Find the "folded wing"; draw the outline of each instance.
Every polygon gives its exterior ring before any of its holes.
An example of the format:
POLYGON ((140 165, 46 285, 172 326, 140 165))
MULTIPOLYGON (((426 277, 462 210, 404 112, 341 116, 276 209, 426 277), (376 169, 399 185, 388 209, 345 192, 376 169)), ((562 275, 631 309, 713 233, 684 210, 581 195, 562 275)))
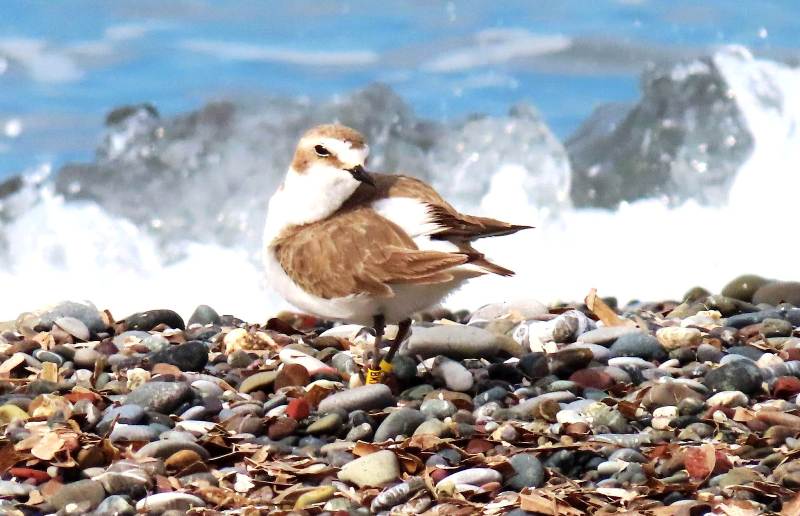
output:
POLYGON ((330 299, 358 293, 391 298, 393 294, 391 286, 398 284, 431 284, 448 282, 454 279, 453 268, 469 262, 468 253, 420 250, 409 235, 395 223, 379 215, 369 207, 361 206, 340 211, 337 216, 318 223, 293 228, 278 237, 273 245, 277 258, 287 275, 304 290, 321 298, 330 299))

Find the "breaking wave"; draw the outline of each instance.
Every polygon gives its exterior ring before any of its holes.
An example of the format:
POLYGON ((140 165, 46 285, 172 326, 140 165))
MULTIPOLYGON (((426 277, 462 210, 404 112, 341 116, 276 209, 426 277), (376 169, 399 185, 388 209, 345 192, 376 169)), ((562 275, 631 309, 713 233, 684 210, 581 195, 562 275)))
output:
MULTIPOLYGON (((640 100, 634 105, 603 106, 563 145, 530 105, 513 106, 505 117, 476 117, 444 124, 417 117, 388 87, 374 86, 314 108, 300 100, 268 99, 252 104, 214 103, 187 115, 163 119, 153 106, 131 106, 114 110, 107 119, 107 133, 94 162, 68 165, 50 175, 46 167, 0 184, 0 320, 15 318, 19 312, 63 299, 90 299, 119 317, 157 305, 174 308, 187 316, 199 302, 250 320, 263 319, 286 305, 265 288, 259 263, 260 234, 268 197, 280 181, 298 135, 312 124, 337 120, 366 132, 374 150, 371 169, 407 172, 426 179, 463 210, 537 226, 536 230, 479 242, 478 247, 502 265, 518 271, 514 279, 484 277, 476 280, 447 300, 450 307, 473 308, 488 301, 527 296, 547 301, 582 298, 591 287, 624 300, 676 298, 694 284, 714 289, 743 271, 786 278, 796 275, 795 257, 798 247, 791 225, 800 184, 800 71, 781 63, 755 58, 743 47, 726 47, 712 55, 646 70, 640 100)), ((514 41, 513 34, 486 35, 484 59, 498 59, 514 41)), ((543 41, 541 52, 555 51, 569 42, 543 41)), ((458 65, 458 49, 439 67, 458 65)))

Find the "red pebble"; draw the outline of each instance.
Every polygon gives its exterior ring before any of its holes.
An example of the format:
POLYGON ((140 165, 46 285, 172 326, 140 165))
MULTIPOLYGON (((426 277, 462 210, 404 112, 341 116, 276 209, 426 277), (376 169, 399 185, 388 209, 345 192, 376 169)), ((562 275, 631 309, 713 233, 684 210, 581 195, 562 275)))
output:
POLYGON ((498 490, 502 488, 502 484, 499 482, 490 482, 480 486, 482 490, 486 491, 487 492, 493 492, 498 490))
POLYGON ((800 393, 800 379, 790 376, 784 376, 776 379, 775 383, 773 385, 773 396, 780 398, 787 399, 799 393, 800 393))
POLYGON ((602 390, 604 390, 614 384, 613 378, 605 372, 594 369, 581 369, 572 374, 569 379, 570 380, 585 388, 592 388, 602 390))
POLYGON ((790 361, 800 360, 800 348, 791 348, 793 349, 784 350, 786 356, 785 360, 790 361))
POLYGON ((278 390, 284 387, 291 386, 304 386, 308 384, 310 378, 308 370, 300 364, 285 364, 278 374, 274 382, 274 390, 278 390))
POLYGON ((12 476, 21 478, 34 480, 37 484, 43 482, 50 480, 51 477, 44 471, 31 468, 17 467, 19 468, 12 468, 7 472, 12 476))
POLYGON ((471 439, 468 443, 466 447, 467 453, 472 454, 484 453, 494 448, 494 444, 492 442, 482 439, 471 439))
POLYGON ((288 404, 286 411, 286 415, 296 420, 301 420, 307 417, 310 413, 310 408, 309 404, 305 399, 301 398, 293 398, 288 404))
POLYGON ((449 472, 446 470, 436 468, 430 472, 430 476, 435 483, 439 483, 440 482, 449 475, 449 472))

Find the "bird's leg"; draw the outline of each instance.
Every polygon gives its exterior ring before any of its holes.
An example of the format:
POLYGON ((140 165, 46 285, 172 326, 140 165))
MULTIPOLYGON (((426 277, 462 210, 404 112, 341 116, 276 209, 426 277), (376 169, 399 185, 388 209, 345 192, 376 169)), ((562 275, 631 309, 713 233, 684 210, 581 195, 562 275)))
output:
POLYGON ((409 334, 409 332, 411 325, 411 319, 406 319, 398 323, 398 330, 395 338, 391 345, 389 350, 383 360, 390 365, 399 347, 409 334))
POLYGON ((381 360, 380 355, 380 350, 385 330, 385 318, 383 314, 378 314, 373 317, 373 322, 375 333, 374 350, 372 360, 372 369, 376 370, 380 370, 380 364, 381 360))

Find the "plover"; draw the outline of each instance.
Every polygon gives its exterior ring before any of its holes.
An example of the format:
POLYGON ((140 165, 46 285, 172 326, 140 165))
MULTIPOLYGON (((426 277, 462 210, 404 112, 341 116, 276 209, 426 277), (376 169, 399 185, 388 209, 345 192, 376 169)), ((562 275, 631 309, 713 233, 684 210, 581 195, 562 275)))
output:
POLYGON ((375 365, 386 323, 398 323, 398 334, 386 358, 390 360, 398 345, 408 333, 411 314, 434 305, 470 278, 490 273, 510 277, 514 272, 491 262, 471 246, 471 241, 484 237, 507 235, 531 226, 516 225, 489 218, 461 214, 449 204, 428 184, 414 177, 367 172, 365 168, 369 148, 363 136, 355 130, 341 125, 320 125, 309 130, 300 139, 284 182, 270 199, 264 234, 264 260, 268 283, 284 298, 299 309, 325 319, 351 322, 374 327, 376 335, 375 365))

